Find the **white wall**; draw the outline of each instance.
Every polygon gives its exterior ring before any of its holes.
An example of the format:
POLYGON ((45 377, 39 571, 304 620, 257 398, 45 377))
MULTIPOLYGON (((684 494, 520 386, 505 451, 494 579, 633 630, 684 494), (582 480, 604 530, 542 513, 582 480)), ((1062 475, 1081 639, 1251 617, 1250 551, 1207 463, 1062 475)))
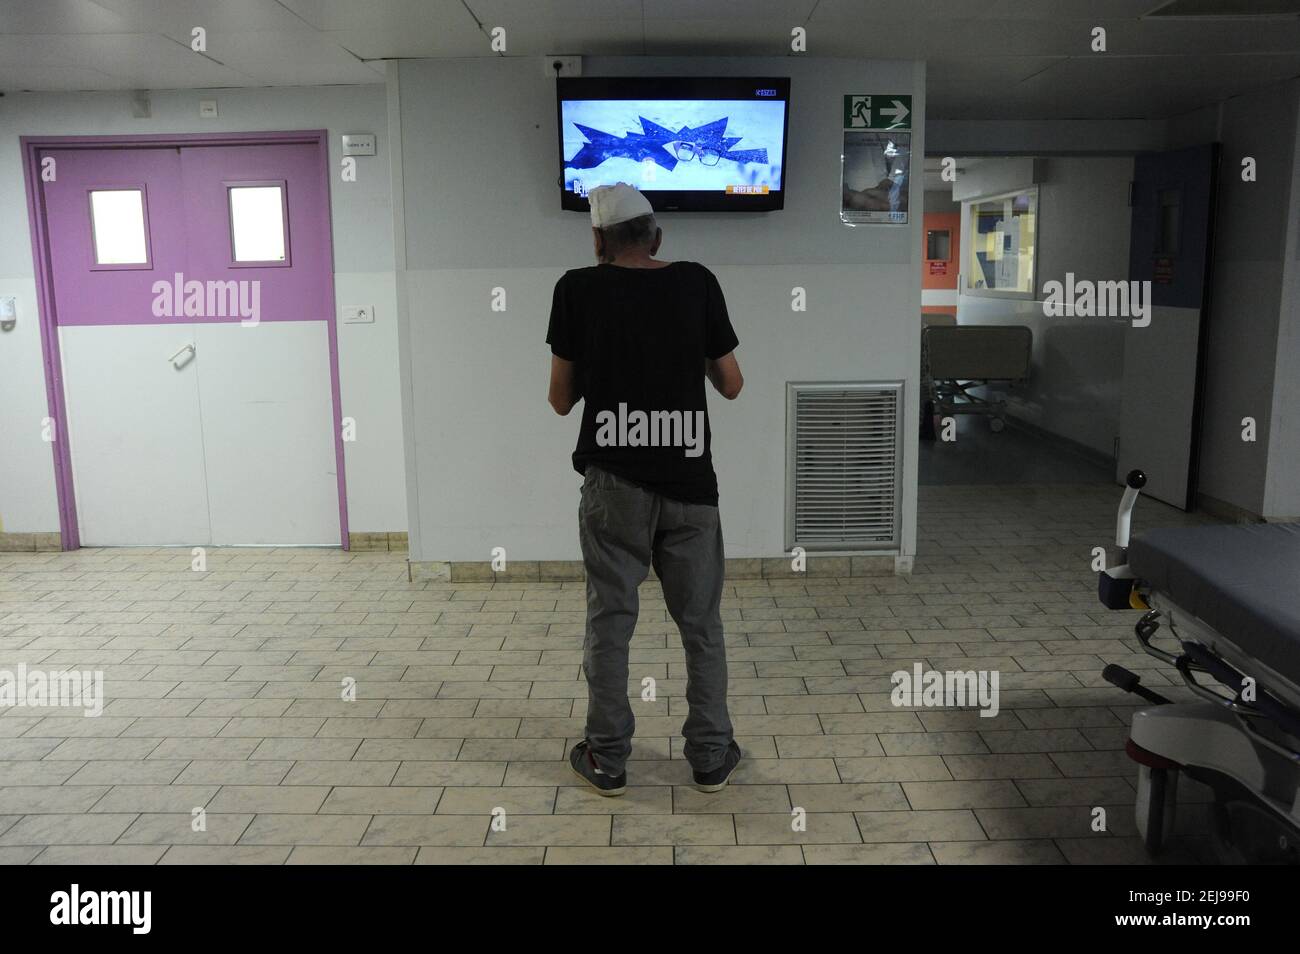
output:
MULTIPOLYGON (((998 298, 958 294, 958 324, 1015 324, 1030 327, 1034 336, 1031 378, 1026 386, 1007 395, 1010 413, 1048 431, 1111 457, 1119 430, 1123 353, 1124 319, 1045 318, 1042 309, 1042 285, 1049 280, 1063 281, 1068 270, 1078 279, 1101 280, 1126 279, 1128 272, 1130 213, 1127 203, 1134 162, 1130 157, 1095 157, 1048 158, 1038 161, 1039 206, 1036 293, 1035 300, 998 298)), ((983 159, 963 175, 967 194, 987 195, 1032 185, 1034 164, 1021 159, 983 159)), ((968 205, 963 208, 963 237, 969 229, 968 205)))
POLYGON ((1170 124, 1170 148, 1205 140, 1212 133, 1223 145, 1216 221, 1201 440, 1199 492, 1257 515, 1280 517, 1300 515, 1300 501, 1297 497, 1295 391, 1294 375, 1299 369, 1293 304, 1284 324, 1278 322, 1284 310, 1284 267, 1293 264, 1287 253, 1288 234, 1295 229, 1292 187, 1296 167, 1297 105, 1300 83, 1294 81, 1225 101, 1216 109, 1198 111, 1170 124), (1241 158, 1255 157, 1258 169, 1257 182, 1241 181, 1241 158), (1252 444, 1241 440, 1243 417, 1256 418, 1258 439, 1252 444), (1279 407, 1290 409, 1276 419, 1279 407))
POLYGON ((954 201, 950 190, 934 189, 927 189, 924 194, 924 213, 959 213, 961 208, 960 203, 954 201))
MULTIPOLYGON (((413 560, 487 560, 492 547, 505 546, 510 559, 575 559, 579 554, 576 525, 579 478, 569 465, 579 417, 556 418, 545 402, 549 355, 544 341, 553 285, 563 270, 592 263, 587 217, 559 209, 555 90, 535 59, 493 58, 451 61, 401 61, 389 86, 402 129, 400 235, 405 237, 406 272, 399 271, 399 292, 409 300, 407 456, 413 560), (506 289, 507 312, 490 311, 491 289, 506 289)), ((746 391, 734 404, 710 397, 715 453, 728 555, 734 557, 778 555, 783 547, 785 390, 787 380, 907 380, 904 420, 916 418, 917 391, 922 130, 913 139, 914 222, 908 227, 845 228, 838 220, 843 93, 911 92, 917 127, 924 117, 922 66, 904 61, 813 60, 800 57, 741 59, 587 58, 585 75, 789 75, 793 82, 786 210, 762 215, 670 214, 661 216, 665 258, 701 260, 718 273, 741 343, 737 353, 747 379, 746 391), (808 311, 791 312, 791 288, 807 288, 808 311)), ((905 440, 904 553, 915 552, 916 437, 910 426, 905 440)))
POLYGON ((1046 161, 1029 157, 976 157, 963 160, 961 169, 952 185, 952 197, 958 202, 1010 192, 1031 186, 1045 177, 1046 161))
POLYGON ((397 331, 386 117, 383 84, 374 86, 153 92, 151 119, 134 119, 130 95, 117 93, 51 94, 9 94, 0 100, 0 208, 4 213, 4 228, 0 229, 0 294, 17 296, 19 320, 13 331, 0 334, 0 531, 43 532, 59 530, 51 448, 41 439, 41 419, 48 415, 19 135, 71 135, 326 128, 330 131, 331 187, 337 304, 368 304, 376 307, 375 325, 338 326, 343 414, 357 419, 357 442, 345 444, 350 525, 353 532, 403 530, 406 526, 399 384, 397 378, 397 331), (374 132, 378 138, 378 157, 359 159, 357 182, 339 181, 339 135, 345 132, 374 132), (220 118, 198 119, 198 99, 218 99, 220 118))

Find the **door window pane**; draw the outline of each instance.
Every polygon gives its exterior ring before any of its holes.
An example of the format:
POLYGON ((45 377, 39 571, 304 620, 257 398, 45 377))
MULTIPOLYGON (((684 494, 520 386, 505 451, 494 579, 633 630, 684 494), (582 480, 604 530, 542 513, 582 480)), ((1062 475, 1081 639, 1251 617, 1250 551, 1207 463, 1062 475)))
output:
POLYGON ((95 263, 99 265, 137 265, 148 264, 148 258, 143 193, 137 189, 93 190, 90 194, 92 229, 95 263))
POLYGON ((966 271, 966 290, 975 293, 1031 295, 1035 288, 1035 258, 1038 195, 1036 188, 1022 192, 969 203, 970 234, 965 239, 969 249, 966 271))
POLYGON ((284 229, 283 187, 278 185, 260 185, 256 186, 231 186, 229 191, 233 258, 235 262, 284 262, 286 258, 286 239, 284 229))
POLYGON ((947 261, 951 258, 950 247, 950 231, 946 230, 927 230, 927 248, 926 259, 932 261, 947 261))

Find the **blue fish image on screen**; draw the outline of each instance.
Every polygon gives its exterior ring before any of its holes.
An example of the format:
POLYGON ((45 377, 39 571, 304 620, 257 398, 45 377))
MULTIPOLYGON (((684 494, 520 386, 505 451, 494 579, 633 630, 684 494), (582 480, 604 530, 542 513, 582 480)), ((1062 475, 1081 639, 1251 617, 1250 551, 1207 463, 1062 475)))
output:
POLYGON ((681 161, 697 160, 706 166, 725 160, 738 163, 768 163, 766 148, 734 149, 744 137, 726 135, 729 116, 698 127, 682 126, 677 132, 639 116, 641 131, 631 131, 619 136, 576 122, 575 126, 587 140, 573 157, 565 162, 567 167, 578 169, 593 168, 615 157, 639 162, 649 159, 671 173, 681 161))
POLYGON ((785 102, 777 100, 564 100, 561 105, 561 125, 564 189, 582 194, 594 187, 623 181, 646 191, 721 191, 741 185, 781 189, 784 145, 785 102))

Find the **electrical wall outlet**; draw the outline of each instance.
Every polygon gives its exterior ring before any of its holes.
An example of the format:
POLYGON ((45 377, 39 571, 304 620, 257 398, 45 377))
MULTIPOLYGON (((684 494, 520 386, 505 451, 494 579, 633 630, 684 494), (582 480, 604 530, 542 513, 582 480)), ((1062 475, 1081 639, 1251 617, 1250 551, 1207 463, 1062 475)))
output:
POLYGON ((343 306, 342 311, 342 320, 344 324, 373 323, 375 319, 373 306, 343 306))
POLYGON ((557 76, 568 77, 580 76, 582 72, 582 56, 548 55, 543 59, 544 75, 553 78, 557 76))
POLYGON ((200 118, 216 118, 218 115, 218 106, 216 100, 201 100, 199 103, 199 114, 200 118))

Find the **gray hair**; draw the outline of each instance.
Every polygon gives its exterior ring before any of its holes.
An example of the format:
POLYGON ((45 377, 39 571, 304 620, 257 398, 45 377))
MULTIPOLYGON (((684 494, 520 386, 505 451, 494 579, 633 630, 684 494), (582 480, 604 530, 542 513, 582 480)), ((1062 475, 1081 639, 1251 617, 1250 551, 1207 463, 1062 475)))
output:
POLYGON ((602 228, 600 231, 605 241, 605 253, 607 257, 613 257, 626 251, 650 246, 654 242, 658 228, 655 215, 647 214, 602 228))

